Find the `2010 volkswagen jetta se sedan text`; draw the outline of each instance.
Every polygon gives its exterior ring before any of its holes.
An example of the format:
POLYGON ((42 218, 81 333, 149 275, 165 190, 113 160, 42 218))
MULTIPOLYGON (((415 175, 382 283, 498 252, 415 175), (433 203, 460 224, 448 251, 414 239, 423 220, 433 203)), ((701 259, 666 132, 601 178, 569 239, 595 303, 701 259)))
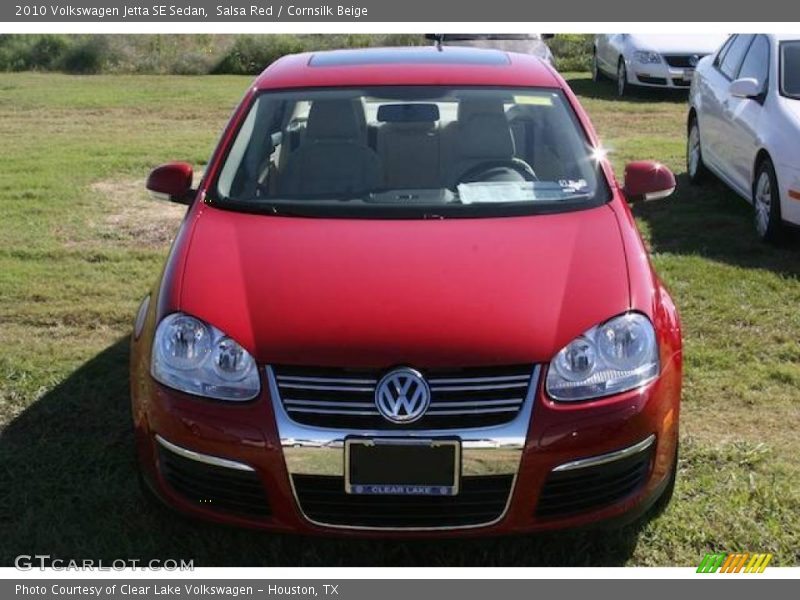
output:
POLYGON ((468 48, 409 48, 336 51, 283 57, 264 70, 236 110, 196 190, 190 165, 171 162, 152 171, 147 186, 155 195, 190 204, 162 274, 136 316, 132 345, 131 380, 133 414, 142 482, 167 504, 193 516, 275 531, 369 535, 476 535, 554 529, 627 520, 669 497, 675 473, 681 379, 681 329, 674 304, 654 272, 625 200, 663 198, 675 188, 674 176, 658 163, 636 162, 627 166, 624 185, 618 184, 588 118, 562 77, 536 57, 468 48))

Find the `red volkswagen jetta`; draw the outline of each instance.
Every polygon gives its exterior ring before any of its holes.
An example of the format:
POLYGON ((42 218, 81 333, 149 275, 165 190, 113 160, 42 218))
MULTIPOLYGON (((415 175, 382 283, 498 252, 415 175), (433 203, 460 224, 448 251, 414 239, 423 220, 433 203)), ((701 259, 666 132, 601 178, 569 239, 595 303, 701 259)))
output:
POLYGON ((287 56, 270 65, 245 94, 195 190, 189 165, 176 162, 154 169, 146 185, 156 195, 190 205, 162 275, 138 311, 132 345, 131 380, 134 424, 143 483, 166 503, 186 513, 218 521, 276 531, 386 535, 494 534, 560 528, 629 519, 670 494, 675 472, 681 380, 681 334, 675 306, 651 267, 626 201, 667 196, 676 185, 671 172, 655 163, 629 164, 623 187, 617 183, 588 119, 562 77, 538 58, 492 50, 419 48, 339 51, 287 56))

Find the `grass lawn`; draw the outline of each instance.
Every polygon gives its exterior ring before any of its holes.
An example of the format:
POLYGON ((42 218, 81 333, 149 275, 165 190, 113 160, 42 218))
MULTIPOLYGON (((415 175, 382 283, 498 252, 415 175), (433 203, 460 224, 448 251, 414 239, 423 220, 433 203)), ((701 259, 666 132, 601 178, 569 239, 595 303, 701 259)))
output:
MULTIPOLYGON (((0 73, 0 446, 0 565, 10 565, 18 554, 47 554, 61 558, 187 558, 198 566, 313 565, 525 566, 530 565, 696 565, 707 551, 773 552, 773 565, 800 565, 800 441, 795 431, 800 418, 800 246, 796 236, 780 249, 759 244, 752 231, 750 207, 716 181, 695 190, 681 174, 674 198, 634 207, 640 227, 648 240, 656 267, 672 292, 683 317, 686 361, 679 478, 673 503, 662 516, 610 534, 573 533, 489 540, 425 542, 319 540, 235 530, 183 520, 149 507, 141 497, 134 474, 127 377, 127 338, 136 306, 156 278, 181 213, 180 208, 148 200, 141 185, 150 167, 174 158, 201 165, 250 79, 240 77, 72 76, 0 73)), ((611 153, 618 174, 630 159, 660 159, 683 175, 686 98, 648 94, 624 101, 614 100, 612 84, 593 84, 583 74, 569 77, 611 153)))

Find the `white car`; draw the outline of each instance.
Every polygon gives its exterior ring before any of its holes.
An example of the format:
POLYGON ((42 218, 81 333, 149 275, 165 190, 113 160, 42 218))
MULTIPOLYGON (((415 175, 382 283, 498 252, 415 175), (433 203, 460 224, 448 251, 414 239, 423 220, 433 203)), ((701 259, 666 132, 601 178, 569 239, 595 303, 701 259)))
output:
POLYGON ((553 34, 528 33, 530 34, 428 34, 426 38, 440 45, 495 49, 510 52, 534 55, 555 67, 555 60, 549 47, 544 41, 553 38, 553 34))
POLYGON ((616 81, 618 96, 624 96, 629 90, 631 85, 655 88, 686 89, 690 87, 695 68, 701 59, 717 50, 728 37, 723 34, 690 35, 637 34, 603 34, 595 36, 592 61, 592 76, 596 82, 608 77, 616 81))
POLYGON ((700 62, 690 91, 687 136, 687 172, 691 182, 699 183, 710 170, 736 192, 754 205, 754 222, 757 233, 764 240, 775 241, 779 238, 784 224, 800 225, 800 34, 785 35, 742 34, 731 36, 718 52, 700 62))

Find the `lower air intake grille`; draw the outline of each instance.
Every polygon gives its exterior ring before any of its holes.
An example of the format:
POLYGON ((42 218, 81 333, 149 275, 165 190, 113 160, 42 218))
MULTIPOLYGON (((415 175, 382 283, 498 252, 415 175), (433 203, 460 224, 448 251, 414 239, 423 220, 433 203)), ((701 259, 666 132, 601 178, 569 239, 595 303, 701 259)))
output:
POLYGON ((655 77, 637 74, 636 76, 638 80, 642 83, 653 85, 667 85, 667 79, 665 78, 655 77))
POLYGON ((603 507, 623 499, 638 490, 645 482, 649 473, 653 446, 634 455, 608 463, 565 471, 554 471, 550 473, 541 491, 535 515, 541 518, 562 517, 603 507))
POLYGON ((315 522, 342 526, 384 528, 428 528, 478 525, 493 522, 502 516, 511 491, 513 475, 462 477, 459 495, 449 497, 431 496, 399 496, 351 495, 345 493, 343 479, 337 476, 293 475, 293 482, 300 506, 306 517, 315 522))
POLYGON ((190 502, 209 509, 243 516, 260 518, 268 516, 270 512, 262 484, 257 474, 251 471, 241 471, 224 467, 210 465, 180 456, 163 447, 159 447, 159 465, 163 477, 174 490, 190 502))
POLYGON ((664 59, 669 66, 677 68, 695 68, 698 62, 704 55, 664 55, 664 59))
POLYGON ((385 371, 356 370, 275 366, 272 368, 282 404, 291 419, 302 424, 320 427, 351 429, 440 429, 482 427, 505 423, 514 419, 525 401, 533 370, 533 365, 461 369, 455 370, 429 370, 423 374, 430 388, 431 398, 428 410, 418 421, 401 425, 392 424, 381 416, 375 404, 375 388, 385 371))

